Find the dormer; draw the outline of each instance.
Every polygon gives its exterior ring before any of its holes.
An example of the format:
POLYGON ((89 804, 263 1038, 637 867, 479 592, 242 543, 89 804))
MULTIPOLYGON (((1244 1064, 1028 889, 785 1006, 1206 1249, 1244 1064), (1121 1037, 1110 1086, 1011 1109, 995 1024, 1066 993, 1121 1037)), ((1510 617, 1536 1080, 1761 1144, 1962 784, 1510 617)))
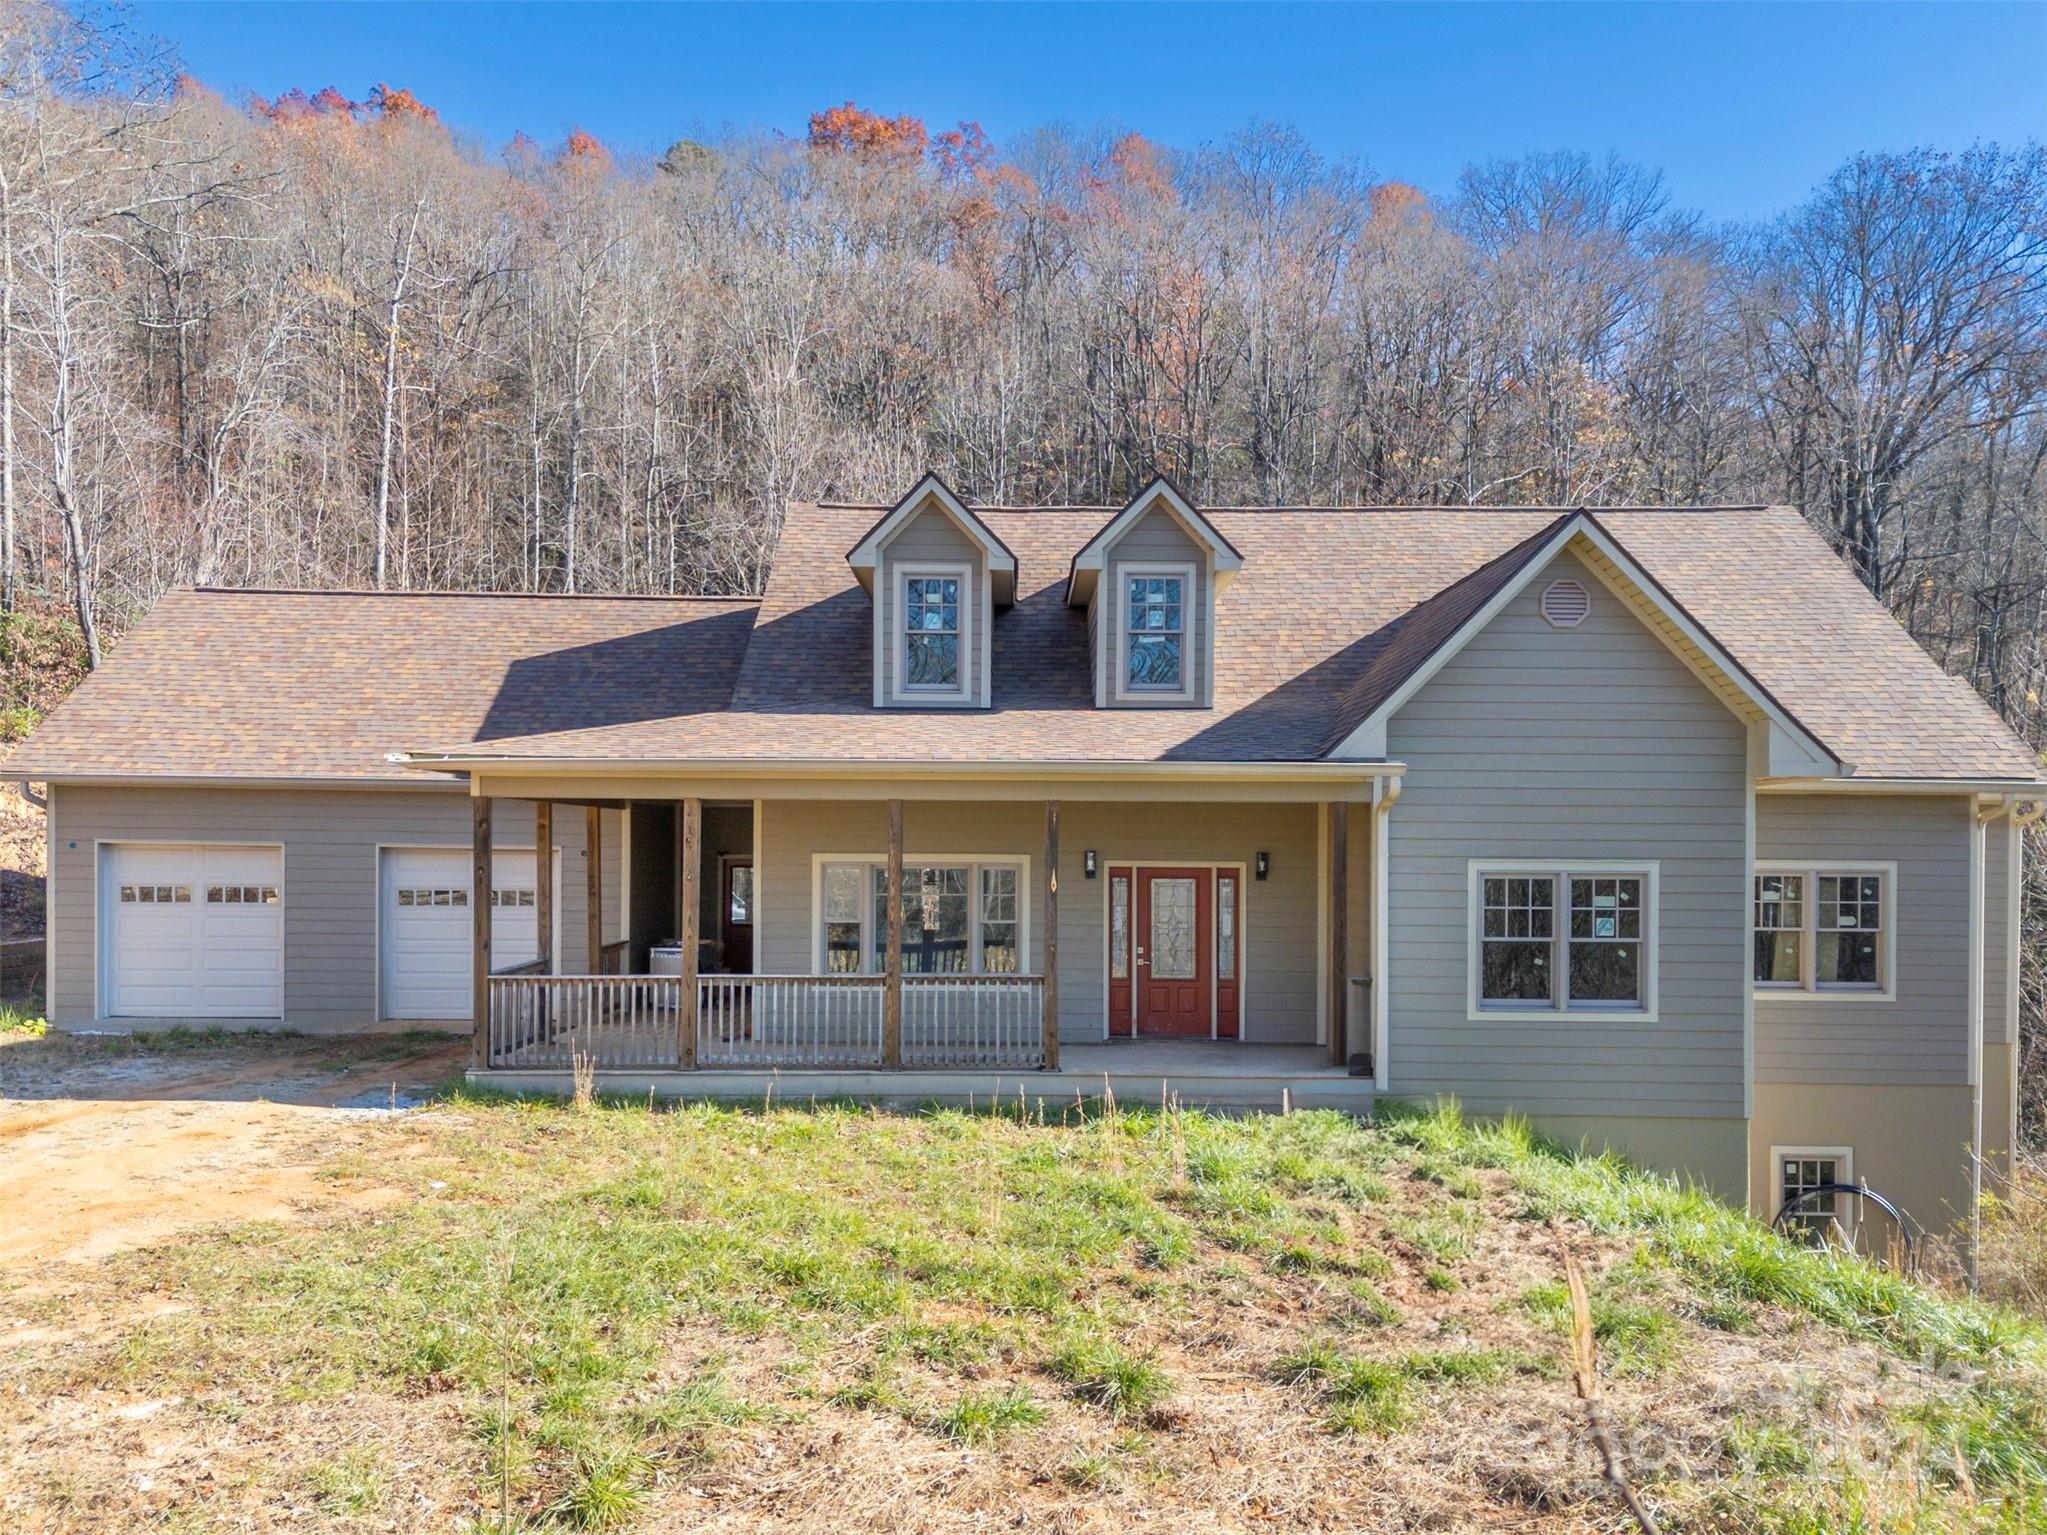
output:
POLYGON ((857 580, 870 595, 873 619, 872 700, 876 708, 988 708, 992 700, 990 632, 995 608, 1015 601, 1017 564, 1010 549, 936 475, 926 475, 904 499, 877 521, 846 556, 857 580))
POLYGON ((1067 604, 1087 609, 1097 708, 1205 708, 1214 705, 1215 599, 1242 566, 1242 556, 1171 482, 1157 477, 1075 555, 1069 577, 1067 604))

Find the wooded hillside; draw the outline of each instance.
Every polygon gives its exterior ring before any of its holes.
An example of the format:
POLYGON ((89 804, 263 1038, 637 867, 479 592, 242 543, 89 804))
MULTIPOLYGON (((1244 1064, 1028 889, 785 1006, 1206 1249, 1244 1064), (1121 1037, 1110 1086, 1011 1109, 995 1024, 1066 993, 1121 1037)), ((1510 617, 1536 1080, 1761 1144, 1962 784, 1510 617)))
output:
POLYGON ((2047 156, 2038 145, 1860 155, 1774 222, 1721 227, 1673 205, 1655 170, 1568 153, 1481 165, 1433 194, 1325 158, 1288 127, 1259 122, 1180 149, 1123 130, 1047 127, 997 147, 971 122, 944 129, 827 103, 802 134, 679 141, 650 163, 573 132, 561 144, 469 142, 403 88, 230 102, 185 77, 147 38, 37 3, 6 4, 0 26, 0 603, 69 606, 95 662, 133 616, 172 583, 726 592, 753 589, 789 498, 889 496, 930 467, 981 500, 1114 502, 1163 469, 1207 502, 1433 503, 1781 500, 1799 504, 1917 636, 2037 743, 2047 571, 2047 156))

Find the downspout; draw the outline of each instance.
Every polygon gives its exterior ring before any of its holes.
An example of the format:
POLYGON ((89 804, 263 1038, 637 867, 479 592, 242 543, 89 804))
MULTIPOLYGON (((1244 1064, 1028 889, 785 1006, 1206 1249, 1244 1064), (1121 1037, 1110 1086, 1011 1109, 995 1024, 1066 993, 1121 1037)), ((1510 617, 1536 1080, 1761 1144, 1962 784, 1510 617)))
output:
POLYGON ((1388 980, 1390 957, 1388 898, 1389 882, 1387 839, 1390 812, 1399 799, 1403 781, 1400 776, 1374 778, 1372 854, 1373 866, 1373 947, 1371 992, 1375 1090, 1383 1092, 1389 1089, 1390 1003, 1388 980))
MULTIPOLYGON (((1967 1283, 1972 1294, 1978 1290, 1983 1186, 1984 1081, 1984 989, 1987 979, 1984 943, 1986 896, 1983 883, 1986 869, 1985 842, 1989 826, 2009 816, 2019 829, 2037 819, 2047 805, 2036 801, 2021 819, 2016 794, 2006 794, 1993 807, 1975 810, 1971 849, 1970 935, 1971 933, 1968 1078, 1971 1094, 1969 1250, 1967 1264, 1967 1283)), ((2007 921, 2017 921, 2017 912, 2007 913, 2007 921)))
MULTIPOLYGON (((2024 830, 2047 814, 2047 800, 2035 800, 2021 813, 2017 794, 2005 794, 1997 806, 1976 812, 1976 890, 1972 899, 1978 921, 1974 924, 1976 953, 1972 959, 1974 990, 1971 1010, 1972 1036, 1970 1072, 1972 1104, 1970 1241, 1968 1259, 1968 1284, 1972 1293, 1978 1289, 1983 1165, 1982 1146, 1984 1113, 1983 1054, 1984 1042, 1982 929, 1982 840, 1991 824, 2008 816, 2019 835, 2012 852, 2013 861, 2023 860, 2024 830)), ((2007 922, 2018 924, 2021 914, 2017 909, 2007 913, 2007 922)))

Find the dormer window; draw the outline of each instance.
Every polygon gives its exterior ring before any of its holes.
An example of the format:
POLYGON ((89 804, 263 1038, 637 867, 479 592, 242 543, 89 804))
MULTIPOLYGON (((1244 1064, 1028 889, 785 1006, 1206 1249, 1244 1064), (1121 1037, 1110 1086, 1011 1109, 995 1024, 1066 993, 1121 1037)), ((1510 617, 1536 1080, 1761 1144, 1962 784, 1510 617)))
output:
POLYGON ((1179 574, 1133 574, 1129 576, 1125 608, 1127 625, 1127 685, 1134 690, 1164 690, 1178 693, 1184 689, 1184 654, 1186 578, 1179 574))
POLYGON ((993 696, 991 642, 995 611, 1016 601, 1017 569, 1015 556, 986 523, 933 476, 926 475, 902 502, 881 516, 846 556, 856 578, 872 599, 872 703, 877 708, 990 708, 993 696))
POLYGON ((902 609, 904 616, 904 675, 906 688, 956 692, 960 685, 964 575, 960 573, 919 573, 905 570, 902 609))
POLYGON ((1214 525, 1165 480, 1157 479, 1106 524, 1074 555, 1067 584, 1067 605, 1085 609, 1097 708, 1207 708, 1215 697, 1216 598, 1241 567, 1243 558, 1214 525))

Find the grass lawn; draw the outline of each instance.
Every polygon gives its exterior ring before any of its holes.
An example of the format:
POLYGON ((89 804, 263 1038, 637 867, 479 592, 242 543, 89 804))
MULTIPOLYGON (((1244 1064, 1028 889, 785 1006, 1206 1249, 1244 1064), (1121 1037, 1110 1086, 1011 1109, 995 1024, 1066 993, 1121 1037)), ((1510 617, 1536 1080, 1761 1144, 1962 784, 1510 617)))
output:
POLYGON ((842 1106, 573 1108, 463 1096, 369 1123, 326 1176, 401 1190, 395 1204, 221 1231, 21 1281, 0 1296, 10 1394, 0 1401, 0 1510, 9 1529, 1008 1529, 1620 1529, 1569 1380, 1559 1231, 1587 1267, 1608 1405, 1634 1478, 1670 1530, 2047 1529, 2047 1330, 2014 1314, 1924 1290, 1856 1262, 1788 1246, 1703 1196, 1437 1109, 1362 1125, 1328 1112, 1236 1119, 1151 1112, 891 1115, 842 1106))

